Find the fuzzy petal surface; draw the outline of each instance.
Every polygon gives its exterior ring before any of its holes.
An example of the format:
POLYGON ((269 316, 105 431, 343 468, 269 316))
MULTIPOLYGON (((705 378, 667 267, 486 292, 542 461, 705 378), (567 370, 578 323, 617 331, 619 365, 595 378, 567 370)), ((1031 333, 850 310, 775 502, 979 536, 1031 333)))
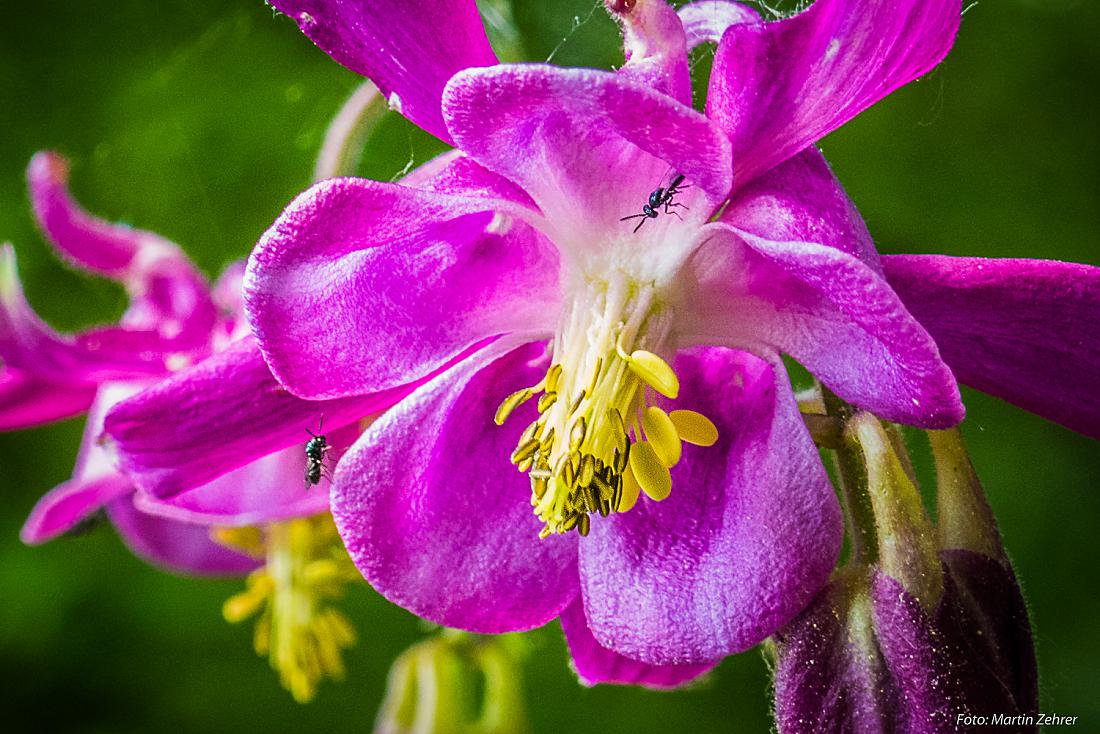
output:
MULTIPOLYGON (((989 716, 996 714, 1016 715, 1023 712, 1014 704, 1011 691, 997 676, 998 671, 983 657, 971 657, 973 652, 967 643, 983 632, 961 613, 959 593, 950 575, 946 576, 944 596, 933 617, 926 615, 917 600, 897 581, 881 573, 876 573, 872 585, 875 624, 880 648, 903 702, 896 720, 897 730, 919 734, 937 734, 960 731, 979 732, 987 728, 980 726, 957 726, 957 714, 964 713, 989 716)), ((1036 731, 1038 727, 1018 727, 1013 731, 1036 731)))
POLYGON ((548 367, 544 342, 518 347, 500 342, 470 357, 423 386, 378 419, 340 461, 332 494, 332 511, 341 536, 355 564, 374 588, 393 602, 437 624, 484 633, 496 633, 534 628, 556 618, 577 595, 576 534, 538 539, 541 524, 531 511, 529 480, 512 466, 508 458, 536 408, 529 403, 520 407, 503 427, 492 422, 497 406, 510 392, 537 382, 548 367))
MULTIPOLYGON (((135 496, 134 503, 140 511, 169 519, 199 524, 225 526, 244 526, 313 515, 328 511, 329 480, 323 477, 317 486, 308 486, 304 479, 307 463, 302 441, 291 447, 268 454, 196 488, 162 500, 140 491, 135 496)), ((336 440, 331 440, 333 450, 325 463, 330 472, 337 459, 336 440)), ((353 424, 337 432, 358 436, 358 427, 353 424)), ((340 451, 347 448, 349 441, 341 444, 340 451)))
POLYGON ((881 273, 880 259, 869 232, 860 214, 831 170, 823 155, 812 146, 772 169, 738 191, 719 220, 768 240, 783 242, 810 242, 836 249, 859 260, 877 273, 881 273))
MULTIPOLYGON (((619 220, 640 210, 656 187, 666 185, 673 171, 683 175, 692 187, 690 205, 680 216, 688 222, 704 220, 726 195, 730 186, 729 145, 720 129, 692 108, 648 87, 611 72, 588 69, 567 69, 531 64, 467 70, 453 77, 444 94, 444 117, 458 145, 479 163, 513 181, 532 197, 548 221, 555 245, 580 251, 597 247, 601 240, 630 237, 633 226, 619 220)), ((680 221, 669 215, 646 231, 651 232, 680 221)))
POLYGON ((957 384, 931 337, 906 308, 882 276, 868 265, 836 248, 805 242, 773 241, 719 222, 704 228, 709 240, 696 252, 691 264, 694 286, 684 288, 685 332, 690 343, 730 345, 766 355, 776 350, 792 356, 844 399, 888 420, 929 428, 945 428, 959 423, 964 414, 957 384))
POLYGON ((1100 434, 1100 267, 1053 261, 909 255, 883 258, 886 276, 906 306, 936 340, 944 359, 960 381, 1097 439, 1100 434))
POLYGON ((1001 712, 1004 701, 995 691, 1007 691, 1013 703, 1008 709, 1035 715, 1039 709, 1039 684, 1034 642, 1027 607, 1015 574, 1007 563, 972 551, 954 549, 941 551, 940 556, 954 585, 960 592, 955 599, 950 599, 956 609, 943 605, 937 615, 938 624, 965 648, 964 657, 972 661, 982 661, 980 676, 989 682, 988 686, 975 685, 974 690, 987 690, 987 710, 993 713, 1001 712))
POLYGON ((245 281, 246 310, 267 362, 279 381, 298 396, 312 399, 333 398, 379 391, 416 381, 486 338, 516 330, 553 329, 557 302, 557 253, 530 227, 510 214, 495 211, 513 206, 497 194, 522 197, 510 184, 466 159, 458 159, 437 176, 430 191, 358 179, 330 179, 301 194, 284 212, 253 251, 245 281))
POLYGON ((759 23, 760 14, 750 7, 731 0, 696 0, 680 7, 678 13, 682 21, 689 50, 703 43, 718 43, 727 29, 732 25, 744 23, 759 23))
POLYGON ((20 430, 72 417, 86 411, 93 401, 96 389, 94 384, 57 382, 25 372, 8 368, 0 368, 0 431, 20 430))
POLYGON ((28 167, 27 176, 33 210, 39 225, 48 239, 67 260, 78 267, 117 280, 125 286, 132 299, 131 306, 123 318, 123 326, 130 332, 147 332, 158 339, 162 350, 184 351, 204 348, 215 319, 215 311, 204 278, 178 246, 156 234, 105 221, 88 214, 73 199, 68 190, 69 167, 67 161, 55 153, 46 151, 35 154, 28 167))
POLYGON ((600 645, 590 632, 581 601, 579 597, 563 611, 560 621, 574 667, 582 684, 589 686, 600 684, 640 685, 655 689, 674 689, 690 682, 710 671, 716 664, 686 665, 649 665, 623 656, 600 645))
POLYGON ((173 572, 202 576, 231 576, 244 575, 260 565, 257 560, 231 550, 211 540, 209 527, 179 522, 143 513, 135 507, 132 494, 118 498, 107 506, 107 515, 125 543, 135 554, 152 564, 173 572))
POLYGON ((391 106, 417 125, 447 142, 452 142, 440 116, 440 98, 446 82, 453 74, 467 67, 494 65, 497 59, 490 45, 474 0, 286 0, 270 0, 273 6, 293 19, 310 39, 342 65, 372 80, 387 97, 391 106))
POLYGON ((626 63, 617 70, 618 74, 651 88, 662 92, 687 105, 692 104, 692 91, 686 34, 683 22, 676 10, 663 0, 643 0, 627 4, 608 4, 608 10, 621 24, 626 63))
POLYGON ((745 353, 716 348, 681 354, 674 365, 683 385, 675 407, 701 411, 717 425, 719 441, 711 447, 684 446, 682 461, 672 469, 673 493, 660 503, 644 498, 629 512, 593 522, 589 536, 580 543, 581 582, 585 608, 594 637, 601 645, 634 659, 657 665, 710 663, 753 646, 791 620, 825 584, 838 556, 842 535, 840 510, 817 451, 801 419, 786 375, 771 365, 745 353))
MULTIPOLYGON (((160 499, 175 497, 270 454, 296 445, 301 452, 309 436, 305 429, 316 430, 323 415, 325 431, 335 430, 389 407, 412 388, 404 388, 385 393, 324 401, 305 401, 290 394, 272 377, 252 337, 246 337, 222 352, 112 407, 103 426, 121 468, 146 492, 160 499)), ((239 512, 251 512, 248 492, 239 495, 239 512)), ((302 471, 296 471, 290 480, 304 494, 302 471)))
POLYGON ((778 660, 775 672, 775 717, 780 734, 838 734, 843 731, 864 734, 889 734, 898 731, 896 724, 899 708, 899 696, 877 645, 870 597, 864 581, 840 577, 832 582, 797 619, 778 636, 778 660))
POLYGON ((817 0, 800 14, 780 21, 733 24, 725 33, 715 55, 706 110, 732 139, 736 183, 744 183, 809 146, 891 92, 934 68, 952 47, 961 16, 961 0, 817 0))

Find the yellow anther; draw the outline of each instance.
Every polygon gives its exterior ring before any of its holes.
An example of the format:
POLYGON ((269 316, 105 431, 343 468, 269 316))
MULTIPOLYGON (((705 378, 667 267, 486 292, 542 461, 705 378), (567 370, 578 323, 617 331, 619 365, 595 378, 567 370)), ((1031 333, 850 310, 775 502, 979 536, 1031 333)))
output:
POLYGON ((267 600, 268 592, 257 593, 255 589, 250 589, 233 596, 226 600, 222 609, 223 616, 229 623, 237 623, 252 616, 267 600))
POLYGON ((659 393, 667 397, 674 399, 678 396, 679 384, 677 377, 670 366, 659 356, 648 351, 642 350, 636 350, 630 354, 628 365, 635 374, 647 384, 659 393))
POLYGON ((525 460, 533 456, 539 447, 540 441, 536 438, 532 438, 525 443, 519 445, 511 455, 511 460, 513 464, 519 464, 525 460))
POLYGON ((315 587, 330 586, 338 583, 343 580, 342 567, 333 559, 319 559, 306 565, 303 576, 306 583, 315 587))
POLYGON ((252 526, 244 527, 216 527, 211 530, 211 538, 216 542, 222 545, 242 552, 254 558, 262 558, 266 552, 263 535, 259 528, 252 526))
POLYGON ((664 465, 651 445, 647 442, 641 441, 634 444, 631 449, 629 461, 630 467, 642 490, 653 500, 660 501, 668 497, 671 491, 671 478, 668 467, 664 465))
POLYGON ((628 445, 628 438, 626 426, 622 413, 616 407, 608 410, 608 419, 616 450, 621 454, 626 453, 628 445))
POLYGON ((587 434, 587 422, 582 415, 573 426, 570 432, 570 448, 572 450, 580 446, 583 442, 587 434))
POLYGON ((717 441, 718 433, 716 426, 705 416, 697 412, 689 410, 674 410, 668 416, 675 427, 681 440, 692 444, 706 447, 711 446, 717 441))
POLYGON ((558 385, 560 376, 562 372, 562 364, 555 364, 551 366, 546 375, 546 392, 557 392, 558 385))
POLYGON ((590 455, 585 455, 582 459, 578 479, 578 483, 583 487, 587 487, 591 484, 595 474, 595 459, 590 455))
POLYGON ((246 590, 226 601, 222 612, 228 620, 237 622, 260 611, 252 641, 256 652, 269 657, 272 665, 279 673, 282 684, 300 703, 312 699, 318 685, 325 676, 340 679, 343 675, 342 650, 355 642, 354 632, 342 615, 327 606, 326 600, 341 595, 343 583, 359 577, 348 557, 335 555, 339 542, 331 517, 326 515, 274 523, 265 526, 262 535, 266 548, 266 565, 249 576, 246 590))
POLYGON ((495 414, 494 421, 498 426, 503 424, 515 409, 534 395, 530 388, 524 388, 511 394, 502 401, 495 414))
POLYGON ((579 533, 582 537, 589 535, 590 523, 588 515, 584 515, 580 516, 577 527, 579 533))
POLYGON ((647 439, 664 465, 670 468, 674 466, 679 462, 682 452, 681 442, 677 431, 668 414, 656 406, 650 406, 643 415, 642 422, 647 439))
POLYGON ((621 496, 614 511, 621 513, 626 512, 633 508, 637 501, 641 490, 641 488, 632 470, 628 467, 623 474, 623 478, 621 496))
POLYGON ((542 395, 539 400, 537 405, 539 413, 543 413, 551 407, 555 403, 558 396, 556 392, 547 392, 542 395))
POLYGON ((330 608, 322 615, 327 622, 335 639, 344 647, 349 647, 357 642, 357 635, 351 624, 341 612, 330 608))
POLYGON ((541 439, 539 447, 539 452, 543 454, 549 454, 551 447, 552 449, 555 432, 554 427, 551 426, 546 433, 541 439))

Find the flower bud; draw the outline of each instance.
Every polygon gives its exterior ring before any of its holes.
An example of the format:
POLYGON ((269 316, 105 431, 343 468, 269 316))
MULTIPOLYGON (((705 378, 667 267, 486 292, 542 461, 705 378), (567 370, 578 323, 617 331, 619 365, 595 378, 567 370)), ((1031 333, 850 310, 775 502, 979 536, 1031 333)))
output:
POLYGON ((870 414, 862 413, 850 419, 847 430, 849 440, 858 443, 866 467, 867 487, 873 511, 881 571, 896 580, 929 611, 935 607, 943 592, 942 569, 936 553, 935 534, 923 508, 920 494, 881 423, 870 414))
POLYGON ((529 729, 524 709, 516 654, 505 638, 476 636, 445 630, 435 637, 415 644, 398 657, 391 668, 384 700, 375 725, 375 734, 521 734, 529 729))
POLYGON ((933 527, 926 517, 901 444, 892 440, 876 419, 860 414, 849 422, 846 436, 862 453, 879 557, 873 563, 857 560, 841 570, 805 612, 776 637, 776 718, 781 734, 847 732, 903 732, 910 734, 996 730, 1009 732, 1036 731, 1037 681, 1032 639, 1025 606, 986 500, 957 432, 937 432, 931 437, 938 475, 938 527, 933 527))

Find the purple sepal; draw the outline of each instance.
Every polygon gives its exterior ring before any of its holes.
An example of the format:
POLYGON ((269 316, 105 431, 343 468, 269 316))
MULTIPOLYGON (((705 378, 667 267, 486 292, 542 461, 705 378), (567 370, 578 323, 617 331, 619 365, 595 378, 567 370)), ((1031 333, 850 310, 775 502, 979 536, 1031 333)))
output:
POLYGON ((1100 439, 1100 329, 1100 268, 1082 264, 1053 261, 913 255, 882 258, 886 277, 905 305, 934 338, 945 361, 960 381, 1092 437, 1100 439))
POLYGON ((840 575, 801 616, 779 636, 776 676, 776 717, 781 734, 849 732, 897 732, 915 734, 983 731, 994 719, 1006 722, 997 731, 1033 733, 1038 706, 1036 665, 1026 607, 1010 566, 969 550, 943 550, 940 556, 945 572, 943 596, 930 616, 917 601, 899 582, 874 569, 868 576, 840 575))

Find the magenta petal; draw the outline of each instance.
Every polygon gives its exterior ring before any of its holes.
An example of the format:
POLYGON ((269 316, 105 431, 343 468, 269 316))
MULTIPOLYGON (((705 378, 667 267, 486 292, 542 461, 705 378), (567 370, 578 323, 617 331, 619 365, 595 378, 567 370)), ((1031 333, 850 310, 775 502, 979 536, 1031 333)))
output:
POLYGON ((60 335, 40 319, 26 300, 18 276, 14 250, 10 244, 0 245, 0 359, 6 366, 30 373, 42 378, 60 382, 95 382, 159 374, 164 371, 163 355, 141 350, 149 345, 141 335, 135 335, 134 340, 114 339, 104 342, 91 338, 76 338, 60 335))
POLYGON ((161 349, 188 350, 205 348, 215 315, 205 281, 183 252, 174 244, 156 234, 101 220, 84 212, 68 193, 68 165, 64 158, 51 152, 40 152, 32 158, 27 174, 33 208, 40 227, 58 250, 75 265, 122 282, 134 301, 122 320, 128 330, 151 333, 162 339, 161 349))
POLYGON ((675 9, 664 2, 644 2, 619 10, 610 10, 622 27, 626 63, 617 70, 620 75, 666 94, 686 105, 692 105, 692 90, 685 28, 675 9))
MULTIPOLYGON (((135 495, 134 503, 140 511, 160 517, 197 524, 227 526, 244 526, 313 515, 328 511, 329 480, 323 478, 317 487, 305 484, 306 459, 303 446, 298 444, 285 449, 268 454, 196 488, 162 501, 141 491, 135 495)), ((333 452, 327 463, 334 465, 338 456, 333 452)), ((353 425, 349 427, 357 435, 357 426, 353 425)))
POLYGON ((243 575, 255 569, 259 564, 257 560, 231 550, 210 539, 210 527, 173 521, 143 513, 134 506, 132 495, 117 498, 107 506, 108 517, 128 547, 137 555, 152 564, 173 571, 187 574, 220 576, 243 575))
POLYGON ((447 80, 455 73, 467 67, 492 65, 498 62, 487 38, 474 0, 373 0, 368 3, 361 0, 271 0, 272 5, 295 20, 303 32, 323 50, 347 68, 371 79, 388 98, 391 106, 417 125, 447 142, 451 142, 440 114, 440 98, 447 80))
POLYGON ((96 391, 95 384, 56 382, 24 372, 7 368, 0 368, 0 431, 20 430, 71 417, 86 411, 92 403, 96 391))
MULTIPOLYGON (((246 338, 190 369, 185 370, 112 407, 103 425, 120 465, 141 489, 159 498, 167 498, 195 488, 267 454, 296 445, 304 446, 309 437, 305 429, 316 430, 323 415, 325 431, 332 431, 388 407, 412 388, 401 388, 385 393, 325 401, 305 401, 290 394, 272 377, 252 338, 246 338)), ((298 489, 304 492, 304 473, 297 472, 298 489)))
POLYGON ((564 69, 539 65, 503 65, 488 69, 471 69, 454 76, 444 93, 444 115, 459 147, 481 164, 513 181, 531 195, 555 230, 555 242, 592 242, 600 232, 630 232, 619 219, 641 208, 650 193, 675 171, 685 176, 697 199, 684 214, 685 218, 709 216, 713 206, 726 197, 730 186, 729 144, 720 130, 702 115, 674 99, 614 73, 588 69, 564 69))
POLYGON ((20 532, 21 539, 28 544, 39 544, 50 540, 71 529, 80 522, 118 497, 131 494, 134 486, 128 479, 118 473, 109 473, 92 479, 73 479, 58 486, 42 497, 35 506, 20 532))
MULTIPOLYGON (((357 179, 331 179, 298 196, 261 240, 251 257, 245 283, 246 308, 267 362, 280 381, 300 397, 332 398, 387 389, 422 378, 483 339, 516 330, 553 329, 557 311, 557 254, 531 227, 493 210, 512 205, 490 196, 458 196, 357 179)), ((451 164, 432 185, 451 190, 481 184, 498 192, 506 182, 464 158, 451 164)))
POLYGON ((589 629, 582 602, 579 597, 563 611, 560 618, 562 628, 576 672, 584 685, 593 686, 602 683, 639 685, 656 689, 673 689, 692 681, 712 669, 717 663, 697 665, 650 665, 628 658, 600 645, 589 629))
POLYGON ((725 349, 709 349, 691 354, 682 353, 674 365, 683 386, 675 407, 697 410, 710 417, 718 428, 719 440, 713 447, 685 446, 682 460, 673 470, 673 494, 659 504, 643 497, 632 511, 592 523, 591 533, 580 545, 581 585, 590 628, 600 644, 630 657, 659 665, 709 663, 757 644, 792 619, 825 584, 839 553, 843 533, 839 506, 816 449, 801 418, 786 376, 770 365, 747 354, 725 349))
POLYGON ((689 50, 703 43, 718 43, 725 32, 732 25, 746 23, 759 23, 760 15, 754 9, 731 0, 697 0, 681 6, 678 12, 685 31, 689 50))
POLYGON ((513 349, 513 344, 497 343, 451 368, 382 415, 349 451, 338 466, 331 500, 333 515, 352 560, 374 588, 395 603, 437 624, 488 634, 534 628, 556 618, 576 596, 576 534, 539 539, 540 524, 530 508, 530 481, 510 464, 509 457, 536 408, 528 402, 500 428, 492 421, 499 402, 514 390, 537 383, 548 365, 543 342, 513 349))
POLYGON ((723 37, 715 56, 706 111, 732 139, 735 180, 742 184, 802 150, 894 90, 932 69, 947 54, 953 43, 961 15, 961 0, 818 0, 797 16, 775 22, 732 25, 723 37))
POLYGON ((706 226, 710 239, 696 254, 691 264, 698 288, 684 297, 696 312, 684 314, 686 331, 693 332, 689 343, 730 345, 766 355, 775 350, 791 355, 842 398, 885 419, 928 428, 944 428, 957 424, 965 414, 953 374, 940 357, 934 340, 908 311, 883 277, 859 260, 835 248, 802 242, 775 242, 717 223, 706 226))
POLYGON ((813 146, 777 166, 739 190, 719 220, 765 239, 780 242, 810 242, 834 248, 858 259, 876 272, 882 273, 879 256, 862 217, 832 172, 822 154, 813 146))
POLYGON ((944 358, 960 381, 1100 440, 1100 280, 1100 268, 1081 264, 1036 260, 965 258, 941 256, 892 256, 883 259, 886 276, 910 311, 934 337, 944 358))

